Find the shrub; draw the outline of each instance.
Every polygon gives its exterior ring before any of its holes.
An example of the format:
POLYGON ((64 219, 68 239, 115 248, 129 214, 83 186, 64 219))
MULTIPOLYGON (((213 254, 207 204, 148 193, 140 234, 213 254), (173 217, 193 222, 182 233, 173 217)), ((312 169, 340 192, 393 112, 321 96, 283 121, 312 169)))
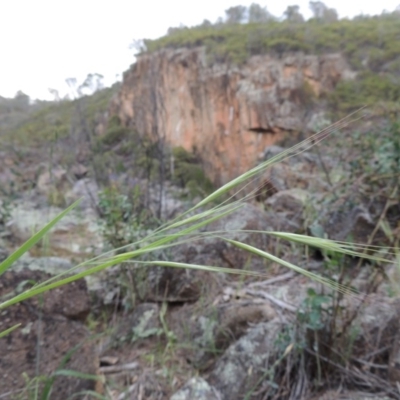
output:
POLYGON ((328 101, 333 110, 344 113, 358 109, 366 105, 373 105, 382 100, 388 103, 396 103, 400 97, 400 80, 396 80, 389 76, 383 75, 377 75, 370 72, 362 72, 356 80, 346 81, 340 81, 333 92, 328 95, 328 101))
POLYGON ((113 146, 117 144, 129 136, 129 129, 119 126, 112 126, 107 129, 107 130, 105 134, 101 137, 101 141, 103 145, 109 146, 113 146))
POLYGON ((191 153, 185 150, 183 147, 179 146, 180 147, 174 147, 172 150, 172 154, 174 158, 176 163, 183 163, 181 162, 188 163, 196 163, 196 157, 191 153))
POLYGON ((179 186, 188 188, 191 196, 193 197, 199 195, 203 196, 212 192, 213 186, 211 182, 205 174, 198 160, 195 155, 187 151, 182 147, 174 147, 172 152, 175 162, 174 174, 173 179, 179 186))
POLYGON ((106 242, 114 248, 118 248, 141 239, 147 232, 150 226, 153 226, 156 221, 153 217, 150 210, 145 206, 144 199, 139 186, 138 185, 126 194, 122 193, 117 187, 108 187, 101 192, 99 198, 99 207, 102 218, 101 225, 102 234, 106 242))

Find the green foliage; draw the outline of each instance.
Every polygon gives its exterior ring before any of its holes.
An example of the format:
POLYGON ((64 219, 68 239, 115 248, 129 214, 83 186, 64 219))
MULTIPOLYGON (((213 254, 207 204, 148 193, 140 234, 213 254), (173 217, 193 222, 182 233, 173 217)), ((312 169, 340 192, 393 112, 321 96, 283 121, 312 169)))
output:
POLYGON ((383 14, 379 16, 338 20, 334 10, 326 8, 321 2, 314 2, 316 17, 303 23, 297 9, 288 9, 287 19, 281 22, 271 19, 267 22, 259 23, 202 25, 191 28, 177 29, 170 34, 155 40, 144 40, 149 53, 165 48, 192 48, 200 46, 205 47, 209 63, 224 62, 243 64, 250 56, 270 54, 278 56, 286 52, 302 52, 309 54, 341 53, 345 55, 351 67, 360 72, 355 80, 339 83, 336 90, 330 95, 329 102, 336 113, 345 113, 369 104, 374 104, 379 101, 394 103, 400 99, 400 82, 398 75, 400 68, 400 18, 395 14, 383 14))
POLYGON ((238 6, 234 6, 229 8, 225 11, 226 15, 226 23, 231 24, 236 24, 240 23, 245 19, 246 13, 246 7, 239 5, 238 6))
POLYGON ((334 91, 328 95, 328 99, 333 111, 344 113, 356 110, 366 105, 373 105, 383 100, 387 103, 396 103, 400 98, 400 80, 387 75, 380 75, 369 72, 361 72, 357 80, 345 81, 339 82, 334 91))
MULTIPOLYGON (((385 133, 382 138, 378 138, 381 140, 377 140, 376 153, 376 160, 374 164, 376 169, 377 174, 399 174, 400 168, 400 120, 397 120, 387 127, 385 133)), ((400 177, 398 177, 398 183, 400 183, 400 177)))
POLYGON ((331 156, 339 161, 340 167, 326 172, 335 189, 323 197, 317 207, 321 210, 328 210, 312 217, 313 224, 309 227, 312 234, 316 237, 327 237, 323 227, 334 234, 340 232, 345 235, 349 228, 354 237, 346 237, 346 240, 378 245, 397 246, 400 238, 398 227, 398 223, 400 216, 400 209, 397 201, 400 184, 400 121, 396 115, 391 121, 380 121, 379 126, 366 128, 361 131, 355 131, 350 136, 338 131, 333 133, 331 137, 334 145, 322 152, 329 151, 331 156), (363 228, 358 219, 369 221, 367 225, 376 224, 375 228, 363 228))
POLYGON ((270 51, 276 53, 281 54, 285 52, 295 52, 300 51, 309 52, 310 46, 306 43, 300 42, 294 39, 290 38, 286 38, 282 37, 283 38, 275 38, 271 40, 266 43, 266 48, 270 51))
POLYGON ((9 130, 13 130, 22 124, 26 123, 33 114, 48 106, 51 103, 47 101, 36 101, 31 104, 29 97, 20 91, 19 91, 14 98, 5 98, 0 96, 0 133, 5 133, 9 130))
POLYGON ((123 194, 115 187, 109 187, 105 189, 100 193, 99 202, 99 207, 102 218, 100 224, 102 234, 107 243, 114 248, 118 248, 141 239, 147 233, 151 225, 154 225, 155 221, 150 212, 145 206, 140 188, 137 184, 134 189, 128 194, 123 194))
MULTIPOLYGON (((346 150, 351 150, 347 157, 347 167, 351 177, 350 181, 362 177, 367 190, 368 202, 375 198, 375 203, 379 205, 379 195, 384 199, 390 197, 390 193, 396 185, 400 185, 400 121, 397 117, 392 122, 388 122, 377 128, 362 132, 358 131, 354 132, 346 141, 342 141, 339 133, 334 134, 333 138, 338 140, 338 144, 336 148, 339 157, 346 150)), ((348 193, 352 192, 351 187, 351 183, 346 179, 347 185, 339 188, 348 193)), ((360 199, 353 202, 360 204, 360 199)))
POLYGON ((119 116, 117 115, 113 115, 109 118, 108 123, 108 128, 117 127, 121 126, 121 120, 119 116))
MULTIPOLYGON (((83 97, 72 101, 68 100, 62 100, 58 102, 40 102, 36 105, 32 105, 20 118, 18 123, 3 124, 2 129, 3 137, 8 140, 25 145, 29 145, 33 147, 40 147, 48 144, 48 142, 67 137, 71 131, 73 123, 77 113, 78 102, 82 109, 82 114, 78 118, 84 118, 90 127, 94 122, 98 114, 105 111, 111 98, 117 87, 115 84, 113 87, 100 90, 92 95, 83 97)), ((1 118, 1 101, 0 103, 0 120, 1 118)))
POLYGON ((117 144, 127 137, 129 134, 129 129, 126 128, 121 126, 112 126, 107 129, 107 130, 105 134, 100 139, 102 143, 103 144, 107 146, 112 146, 117 144))
POLYGON ((398 38, 400 31, 400 20, 396 15, 388 14, 377 17, 349 20, 345 19, 322 24, 315 20, 311 20, 294 26, 291 22, 285 20, 281 22, 274 20, 263 23, 210 25, 176 30, 171 34, 155 40, 144 40, 148 52, 153 52, 163 48, 172 48, 205 46, 213 61, 223 60, 232 61, 232 55, 243 54, 244 58, 238 61, 243 62, 250 56, 256 54, 267 54, 277 39, 283 42, 278 51, 286 51, 301 50, 311 54, 316 54, 322 52, 343 52, 349 57, 351 64, 359 66, 366 56, 376 60, 379 55, 381 66, 398 58, 400 44, 398 38), (254 33, 261 39, 259 46, 255 47, 251 42, 254 33))
POLYGON ((175 164, 173 180, 182 187, 188 188, 192 197, 198 195, 203 195, 211 193, 213 189, 213 185, 206 175, 195 155, 187 151, 182 147, 177 147, 172 150, 173 157, 174 155, 175 164))
POLYGON ((196 163, 196 157, 191 153, 185 150, 183 147, 179 146, 180 147, 174 147, 172 150, 172 154, 174 158, 176 163, 196 163))
POLYGON ((306 298, 303 303, 298 312, 298 318, 300 323, 306 328, 310 329, 314 331, 323 329, 327 321, 326 317, 330 311, 324 305, 329 304, 331 299, 327 296, 318 293, 313 289, 308 289, 306 298))

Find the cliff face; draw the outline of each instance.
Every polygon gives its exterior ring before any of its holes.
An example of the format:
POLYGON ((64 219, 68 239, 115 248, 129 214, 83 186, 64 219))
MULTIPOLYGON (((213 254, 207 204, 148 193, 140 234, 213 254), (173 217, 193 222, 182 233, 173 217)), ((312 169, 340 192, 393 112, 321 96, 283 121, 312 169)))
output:
POLYGON ((189 151, 195 150, 202 158, 206 173, 219 186, 254 166, 258 156, 265 148, 281 139, 285 133, 303 130, 313 114, 316 102, 311 102, 325 92, 333 89, 340 79, 348 78, 351 74, 342 55, 307 56, 300 54, 283 56, 279 58, 264 56, 253 57, 241 68, 225 64, 207 65, 204 48, 197 49, 163 50, 152 54, 140 56, 135 64, 125 73, 122 86, 111 107, 111 113, 118 114, 124 125, 134 126, 139 133, 162 137, 172 146, 182 146, 189 151))

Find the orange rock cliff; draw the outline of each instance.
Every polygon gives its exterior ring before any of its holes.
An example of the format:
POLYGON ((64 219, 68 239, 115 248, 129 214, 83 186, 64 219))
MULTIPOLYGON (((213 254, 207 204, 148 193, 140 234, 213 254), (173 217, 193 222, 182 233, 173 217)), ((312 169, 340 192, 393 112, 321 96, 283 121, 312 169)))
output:
POLYGON ((318 106, 318 101, 310 103, 310 98, 316 99, 325 92, 332 90, 341 79, 351 78, 351 73, 344 58, 340 54, 320 55, 288 54, 280 57, 266 56, 254 56, 241 66, 222 64, 208 65, 206 52, 204 48, 168 50, 138 56, 136 63, 125 73, 120 91, 112 101, 110 112, 118 115, 125 126, 132 126, 142 135, 164 138, 170 146, 183 146, 188 151, 196 151, 202 159, 205 171, 216 185, 223 184, 254 166, 264 149, 282 139, 286 133, 303 131, 318 106))

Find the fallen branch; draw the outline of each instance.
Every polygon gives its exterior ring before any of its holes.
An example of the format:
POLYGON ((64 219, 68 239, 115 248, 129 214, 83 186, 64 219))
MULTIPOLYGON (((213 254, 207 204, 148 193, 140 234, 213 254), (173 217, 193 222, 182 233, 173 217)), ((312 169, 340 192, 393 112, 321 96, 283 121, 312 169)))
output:
POLYGON ((135 362, 134 362, 122 365, 109 366, 101 367, 99 369, 100 373, 106 374, 110 374, 137 369, 139 367, 139 363, 135 362))
POLYGON ((291 272, 288 272, 284 274, 267 280, 259 282, 255 282, 250 284, 247 286, 249 289, 266 286, 274 283, 279 282, 290 279, 291 278, 295 276, 295 273, 291 272))
POLYGON ((291 312, 295 313, 298 309, 292 305, 287 303, 272 296, 262 291, 256 291, 248 289, 246 289, 245 292, 250 295, 254 296, 261 297, 268 300, 282 308, 291 312))

